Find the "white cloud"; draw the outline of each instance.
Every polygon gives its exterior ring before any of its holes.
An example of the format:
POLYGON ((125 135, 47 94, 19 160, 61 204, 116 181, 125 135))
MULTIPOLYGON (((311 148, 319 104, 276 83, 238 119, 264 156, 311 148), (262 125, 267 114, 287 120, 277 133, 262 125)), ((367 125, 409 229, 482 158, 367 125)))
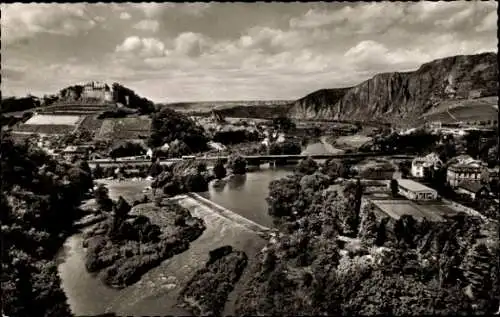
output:
POLYGON ((295 28, 315 29, 316 28, 331 25, 336 25, 346 32, 354 32, 362 34, 372 32, 382 31, 396 21, 401 20, 404 16, 404 7, 401 5, 395 5, 392 3, 368 3, 366 4, 359 4, 355 6, 347 6, 339 10, 326 10, 310 9, 306 14, 301 17, 290 19, 289 23, 290 27, 295 28))
POLYGON ((159 28, 159 22, 155 20, 141 20, 141 21, 134 25, 133 28, 145 31, 157 32, 159 28))
POLYGON ((7 93, 23 93, 29 89, 34 94, 52 93, 70 84, 90 80, 117 81, 145 96, 154 100, 182 100, 268 98, 297 98, 317 89, 339 87, 358 84, 377 73, 410 70, 434 59, 459 54, 473 54, 485 51, 496 51, 496 3, 397 3, 382 2, 373 4, 311 5, 285 5, 272 9, 275 4, 264 5, 244 7, 250 14, 239 17, 243 7, 233 4, 122 4, 30 5, 2 11, 3 40, 36 35, 31 41, 18 41, 16 46, 8 43, 2 47, 2 68, 6 70, 2 89, 7 93), (133 27, 155 31, 147 35, 133 27), (100 32, 89 32, 82 36, 98 24, 100 32), (216 24, 215 17, 225 22, 216 24), (155 21, 162 23, 157 28, 155 21))
POLYGON ((132 36, 125 39, 121 44, 117 46, 115 51, 118 53, 128 53, 137 54, 141 57, 156 57, 165 55, 165 47, 164 43, 154 38, 141 38, 137 36, 132 36))
POLYGON ((38 33, 47 33, 63 35, 75 35, 83 31, 88 31, 96 25, 95 18, 89 15, 84 4, 23 4, 15 3, 13 4, 2 4, 2 17, 1 22, 3 39, 9 42, 15 40, 33 36, 38 33))
POLYGON ((150 19, 153 18, 159 17, 164 11, 169 9, 175 6, 175 4, 173 3, 133 3, 135 4, 131 4, 131 6, 142 11, 145 16, 150 19))
POLYGON ((478 32, 492 31, 496 31, 498 27, 498 16, 496 10, 491 12, 490 12, 484 19, 481 23, 481 24, 474 29, 478 32))
POLYGON ((125 12, 121 12, 120 15, 120 19, 123 20, 127 20, 131 19, 131 15, 129 13, 125 12))
POLYGON ((201 55, 204 47, 208 46, 207 40, 202 34, 198 33, 189 32, 185 32, 180 34, 174 41, 175 47, 175 52, 188 56, 193 57, 201 55))

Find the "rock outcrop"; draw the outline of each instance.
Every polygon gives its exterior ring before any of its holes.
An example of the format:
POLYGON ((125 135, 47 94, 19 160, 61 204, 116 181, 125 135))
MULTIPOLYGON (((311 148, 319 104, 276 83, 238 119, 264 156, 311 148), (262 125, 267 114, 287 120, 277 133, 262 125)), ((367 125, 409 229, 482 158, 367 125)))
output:
POLYGON ((356 86, 350 88, 330 89, 322 89, 296 101, 290 111, 290 116, 299 119, 336 119, 343 120, 348 119, 389 122, 411 120, 436 107, 443 101, 473 99, 497 95, 498 85, 498 66, 496 53, 483 53, 475 55, 463 55, 444 58, 424 64, 416 71, 406 72, 382 73, 356 86))

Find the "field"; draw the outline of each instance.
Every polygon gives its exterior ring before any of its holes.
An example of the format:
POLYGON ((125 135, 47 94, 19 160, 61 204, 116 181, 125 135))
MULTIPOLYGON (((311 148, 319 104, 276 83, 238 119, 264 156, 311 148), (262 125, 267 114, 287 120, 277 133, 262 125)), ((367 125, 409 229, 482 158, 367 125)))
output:
POLYGON ((164 107, 168 107, 180 112, 209 112, 214 109, 219 110, 242 106, 244 107, 272 105, 276 105, 287 104, 291 101, 277 100, 262 101, 260 100, 251 100, 249 101, 218 101, 196 102, 183 102, 166 104, 160 106, 164 107))
POLYGON ((372 140, 372 138, 364 135, 355 134, 357 135, 343 136, 341 136, 335 139, 335 145, 340 147, 343 148, 351 148, 356 149, 360 147, 364 144, 372 140))
POLYGON ((99 132, 100 129, 103 123, 103 120, 99 119, 97 119, 96 115, 86 115, 82 121, 79 126, 79 129, 84 129, 88 130, 92 132, 99 132))
POLYGON ((74 125, 78 124, 80 120, 82 120, 81 116, 58 115, 45 115, 37 114, 25 122, 26 125, 74 125))
POLYGON ((40 124, 32 124, 34 125, 27 124, 23 124, 13 130, 16 132, 30 133, 37 134, 68 134, 73 132, 76 126, 72 125, 64 125, 48 124, 44 125, 40 124))
POLYGON ((498 97, 488 97, 486 98, 481 98, 472 100, 454 101, 448 101, 442 104, 432 111, 425 114, 419 118, 418 123, 422 124, 426 122, 439 121, 443 123, 453 123, 458 121, 467 122, 479 122, 483 121, 485 122, 498 120, 498 108, 493 107, 497 105, 498 97))
POLYGON ((108 119, 104 120, 100 129, 98 133, 98 138, 123 140, 124 139, 139 139, 143 136, 148 136, 150 132, 151 120, 146 116, 139 117, 132 117, 124 118, 108 119))
POLYGON ((151 181, 145 180, 144 179, 135 181, 130 179, 122 181, 114 180, 98 180, 97 183, 105 185, 109 190, 109 194, 110 198, 115 200, 122 196, 131 204, 134 200, 140 200, 145 195, 151 196, 151 191, 142 192, 151 185, 151 181))
POLYGON ((394 219, 398 219, 404 215, 412 215, 415 219, 420 220, 425 218, 431 221, 442 221, 444 220, 443 216, 458 213, 445 204, 439 204, 435 202, 416 202, 405 200, 373 200, 372 202, 385 213, 394 219))

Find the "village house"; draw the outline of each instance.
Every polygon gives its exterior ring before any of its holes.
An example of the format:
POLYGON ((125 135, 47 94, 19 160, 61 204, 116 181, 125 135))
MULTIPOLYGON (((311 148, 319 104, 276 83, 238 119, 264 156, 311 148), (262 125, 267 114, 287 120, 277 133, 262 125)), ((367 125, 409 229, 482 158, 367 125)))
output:
POLYGON ((406 179, 398 179, 398 193, 404 196, 410 200, 437 200, 437 191, 422 184, 418 182, 412 180, 406 179))
POLYGON ((499 176, 500 168, 499 166, 497 166, 493 168, 488 168, 486 172, 487 174, 488 183, 489 182, 498 181, 500 178, 499 176))
POLYGON ((439 157, 436 153, 431 153, 423 157, 418 157, 413 160, 411 170, 411 175, 416 178, 423 178, 427 170, 433 169, 437 169, 442 166, 442 162, 439 157))
POLYGON ((488 186, 488 185, 478 182, 462 181, 458 186, 456 190, 457 193, 465 194, 470 196, 473 200, 479 197, 484 197, 489 195, 490 190, 488 186))
POLYGON ((88 147, 80 146, 75 146, 71 145, 64 148, 61 152, 61 153, 64 159, 68 160, 72 160, 73 158, 82 157, 88 154, 88 147))
POLYGON ((461 164, 455 164, 448 167, 447 172, 447 181, 452 187, 456 187, 457 185, 463 181, 478 182, 480 181, 482 173, 484 169, 482 166, 478 166, 461 164))

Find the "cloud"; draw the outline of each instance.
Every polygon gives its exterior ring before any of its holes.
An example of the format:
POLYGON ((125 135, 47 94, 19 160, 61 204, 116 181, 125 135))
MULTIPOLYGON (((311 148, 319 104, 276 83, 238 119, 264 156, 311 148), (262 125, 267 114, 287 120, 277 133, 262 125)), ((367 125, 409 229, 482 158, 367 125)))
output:
POLYGON ((121 12, 120 15, 120 19, 123 20, 127 20, 131 19, 131 15, 127 12, 121 12))
POLYGON ((15 3, 13 4, 2 4, 2 17, 1 21, 3 40, 9 43, 16 40, 32 37, 39 33, 45 33, 68 36, 75 35, 93 28, 96 24, 95 17, 89 16, 84 4, 61 4, 56 6, 49 4, 23 4, 15 3))
POLYGON ((126 38, 121 44, 117 46, 115 51, 118 53, 132 54, 136 54, 142 57, 156 57, 165 55, 165 47, 164 43, 154 38, 141 38, 137 36, 132 36, 126 38))
POLYGON ((391 3, 369 3, 367 4, 360 4, 353 6, 346 6, 339 10, 334 11, 314 9, 310 9, 306 14, 298 18, 292 18, 289 23, 291 28, 299 28, 312 29, 327 26, 341 26, 343 31, 360 33, 379 32, 384 30, 391 25, 404 17, 404 7, 400 5, 395 5, 391 3))
POLYGON ((175 5, 171 3, 137 3, 135 4, 131 4, 130 6, 141 11, 142 11, 146 18, 150 18, 148 19, 159 17, 166 10, 173 7, 175 5))
POLYGON ((475 29, 478 32, 492 31, 496 31, 498 26, 498 16, 496 10, 495 11, 491 11, 475 29))
POLYGON ((7 11, 2 10, 2 70, 3 74, 2 91, 9 94, 25 94, 28 90, 37 95, 56 92, 69 85, 90 80, 117 81, 145 96, 157 101, 173 100, 242 99, 294 99, 318 89, 349 86, 357 84, 380 72, 412 70, 433 59, 460 54, 473 54, 486 51, 496 51, 496 2, 462 2, 375 3, 294 3, 290 4, 270 3, 255 4, 223 3, 200 4, 194 3, 91 4, 7 5, 7 11))
POLYGON ((208 46, 207 40, 202 34, 198 33, 189 32, 185 32, 180 34, 174 41, 175 45, 175 49, 176 53, 182 54, 191 57, 195 57, 201 55, 204 47, 208 46))
POLYGON ((134 25, 133 28, 145 31, 157 32, 159 28, 159 22, 155 20, 141 20, 141 21, 134 25))

